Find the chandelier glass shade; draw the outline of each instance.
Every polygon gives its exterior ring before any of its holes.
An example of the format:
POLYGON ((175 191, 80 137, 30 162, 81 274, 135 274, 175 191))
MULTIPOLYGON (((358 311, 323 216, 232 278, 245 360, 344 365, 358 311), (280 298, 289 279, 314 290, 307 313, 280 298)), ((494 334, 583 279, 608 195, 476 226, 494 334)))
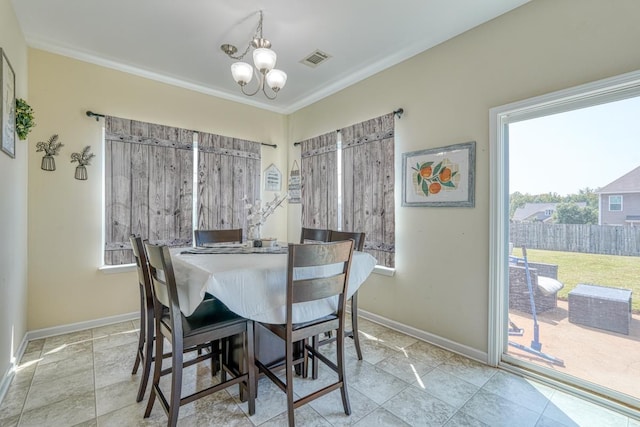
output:
POLYGON ((248 96, 252 96, 262 91, 268 99, 275 99, 279 91, 286 85, 287 75, 284 71, 275 68, 277 59, 277 55, 271 48, 271 43, 262 37, 262 24, 263 18, 262 11, 260 11, 260 19, 254 37, 245 50, 241 55, 235 55, 238 49, 234 46, 229 44, 224 44, 220 47, 230 58, 240 60, 231 65, 231 71, 233 79, 241 88, 242 93, 248 96), (247 91, 246 86, 251 83, 254 73, 258 79, 258 84, 255 90, 251 91, 247 91), (253 66, 246 62, 241 61, 253 46, 254 49, 252 54, 253 58, 253 66), (268 87, 271 93, 267 92, 268 87))

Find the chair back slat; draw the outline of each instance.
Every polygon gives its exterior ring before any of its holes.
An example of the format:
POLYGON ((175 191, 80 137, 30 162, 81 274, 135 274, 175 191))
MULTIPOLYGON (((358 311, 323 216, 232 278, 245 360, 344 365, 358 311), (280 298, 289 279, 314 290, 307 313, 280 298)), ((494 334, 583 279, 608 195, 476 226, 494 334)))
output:
POLYGON ((289 252, 292 256, 292 261, 296 268, 304 267, 308 267, 336 263, 345 262, 349 259, 350 249, 348 245, 337 245, 325 243, 314 243, 316 244, 294 245, 295 249, 293 252, 289 252))
POLYGON ((242 243, 242 229, 225 229, 223 230, 194 230, 195 246, 201 246, 211 243, 242 243))
POLYGON ((341 272, 341 274, 329 277, 306 280, 299 280, 295 281, 292 298, 292 303, 297 303, 317 300, 327 298, 344 292, 345 274, 341 272))
POLYGON ((365 232, 353 232, 330 230, 328 241, 331 242, 347 240, 352 239, 354 240, 354 246, 355 250, 360 251, 364 251, 365 239, 365 232))
POLYGON ((323 229, 307 228, 303 227, 301 232, 301 236, 300 241, 301 244, 309 242, 325 242, 329 241, 329 237, 330 231, 327 229, 323 229))
POLYGON ((287 281, 287 323, 291 325, 291 312, 292 304, 326 298, 339 295, 339 305, 343 307, 347 286, 347 280, 353 253, 353 240, 330 243, 289 244, 289 255, 287 281))

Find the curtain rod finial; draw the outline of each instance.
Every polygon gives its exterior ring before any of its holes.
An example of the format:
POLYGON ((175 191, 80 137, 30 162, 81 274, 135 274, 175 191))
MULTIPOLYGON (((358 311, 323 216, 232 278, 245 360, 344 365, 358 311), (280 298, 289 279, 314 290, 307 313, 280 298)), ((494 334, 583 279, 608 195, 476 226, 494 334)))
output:
POLYGON ((392 112, 397 116, 398 120, 399 119, 401 118, 404 112, 404 109, 402 108, 400 108, 392 112))

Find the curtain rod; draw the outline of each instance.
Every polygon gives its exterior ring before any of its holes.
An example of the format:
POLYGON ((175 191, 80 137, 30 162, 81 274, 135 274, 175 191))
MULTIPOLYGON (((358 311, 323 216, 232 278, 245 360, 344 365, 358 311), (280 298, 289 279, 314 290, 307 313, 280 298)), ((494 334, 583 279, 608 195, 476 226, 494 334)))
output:
MULTIPOLYGON (((399 108, 395 110, 392 113, 397 116, 397 117, 399 120, 402 116, 404 112, 404 110, 403 108, 399 108)), ((294 142, 293 146, 298 146, 302 143, 300 142, 294 142)), ((340 132, 340 130, 335 131, 338 132, 340 132)))
MULTIPOLYGON (((91 111, 87 111, 86 114, 89 117, 95 117, 96 121, 99 121, 99 118, 105 118, 105 115, 98 113, 93 112, 91 111)), ((264 146, 272 147, 273 148, 277 148, 277 146, 276 144, 272 144, 264 143, 261 142, 260 144, 264 146)))

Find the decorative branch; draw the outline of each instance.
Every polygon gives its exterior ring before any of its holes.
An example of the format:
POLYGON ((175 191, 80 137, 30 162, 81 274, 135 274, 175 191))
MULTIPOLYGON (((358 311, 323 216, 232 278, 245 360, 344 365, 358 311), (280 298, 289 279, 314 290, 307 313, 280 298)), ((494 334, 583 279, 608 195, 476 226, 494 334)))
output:
POLYGON ((256 233, 265 222, 268 217, 275 212, 276 209, 283 204, 283 202, 289 198, 289 194, 285 193, 284 195, 275 194, 273 200, 269 202, 263 207, 261 201, 257 200, 254 204, 249 203, 246 195, 242 198, 245 203, 245 210, 247 210, 247 235, 257 237, 256 233))

